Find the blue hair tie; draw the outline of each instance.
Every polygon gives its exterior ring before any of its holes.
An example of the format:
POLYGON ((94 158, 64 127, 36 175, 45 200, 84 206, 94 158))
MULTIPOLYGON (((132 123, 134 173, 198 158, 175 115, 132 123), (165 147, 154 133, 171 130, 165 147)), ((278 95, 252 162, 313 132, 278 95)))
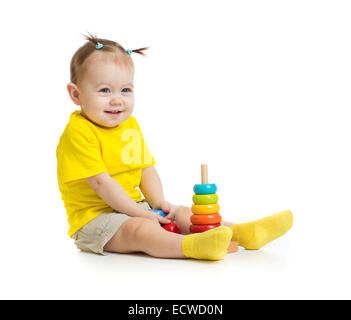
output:
POLYGON ((131 55, 133 51, 130 49, 128 49, 127 52, 130 56, 131 55))
POLYGON ((96 45, 96 49, 101 49, 103 46, 104 45, 98 42, 96 45))

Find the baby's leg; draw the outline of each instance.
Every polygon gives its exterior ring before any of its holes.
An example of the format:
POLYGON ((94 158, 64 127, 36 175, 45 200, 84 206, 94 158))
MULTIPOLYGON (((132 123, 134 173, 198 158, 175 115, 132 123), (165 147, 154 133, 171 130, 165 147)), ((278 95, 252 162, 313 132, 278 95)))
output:
POLYGON ((104 250, 112 252, 125 253, 140 252, 144 252, 152 256, 162 258, 191 258, 209 260, 221 260, 227 252, 228 245, 232 236, 232 232, 230 228, 226 227, 221 227, 201 233, 188 235, 182 235, 166 231, 156 222, 149 219, 134 217, 125 221, 117 232, 105 246, 104 250))
POLYGON ((163 229, 158 223, 146 218, 134 217, 125 221, 117 232, 107 243, 103 249, 106 251, 122 253, 143 252, 155 257, 164 258, 185 258, 185 257, 182 251, 182 242, 183 236, 178 234, 169 232, 163 229))
POLYGON ((293 216, 290 210, 286 210, 275 214, 252 222, 247 223, 233 224, 232 223, 223 221, 222 224, 231 228, 233 235, 232 240, 238 241, 239 245, 247 249, 258 249, 262 247, 268 243, 276 239, 284 234, 292 227, 293 223, 293 216))
MULTIPOLYGON (((247 249, 258 249, 286 233, 291 227, 293 223, 293 216, 290 210, 286 210, 270 216, 256 221, 248 223, 235 224, 227 221, 222 221, 222 225, 230 227, 233 233, 232 241, 238 241, 239 245, 247 249)), ((175 216, 176 222, 180 227, 183 234, 189 234, 189 228, 191 224, 190 218, 192 214, 190 207, 180 206, 177 211, 175 216)))

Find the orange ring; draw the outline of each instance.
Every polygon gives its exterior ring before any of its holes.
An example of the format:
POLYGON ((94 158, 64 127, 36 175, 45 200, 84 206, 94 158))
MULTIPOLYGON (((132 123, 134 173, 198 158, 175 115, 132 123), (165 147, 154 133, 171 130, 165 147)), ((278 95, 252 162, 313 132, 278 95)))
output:
POLYGON ((192 224, 196 225, 201 224, 207 225, 212 224, 216 224, 221 222, 222 220, 221 216, 218 214, 206 215, 200 214, 202 215, 199 215, 196 214, 191 216, 191 220, 192 224))
POLYGON ((211 204, 207 205, 192 205, 192 207, 191 209, 194 214, 215 214, 219 212, 219 210, 220 206, 217 204, 211 204))

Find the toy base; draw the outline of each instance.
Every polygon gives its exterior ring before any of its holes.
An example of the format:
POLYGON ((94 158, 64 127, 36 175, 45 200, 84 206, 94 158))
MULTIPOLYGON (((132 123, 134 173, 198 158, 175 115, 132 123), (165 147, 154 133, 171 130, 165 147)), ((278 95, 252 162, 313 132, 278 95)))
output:
POLYGON ((219 222, 218 224, 214 224, 206 225, 203 224, 193 225, 190 226, 190 232, 193 233, 199 233, 207 231, 218 227, 222 225, 219 222))
POLYGON ((238 250, 238 242, 236 241, 231 241, 228 247, 227 252, 230 253, 237 252, 238 250))

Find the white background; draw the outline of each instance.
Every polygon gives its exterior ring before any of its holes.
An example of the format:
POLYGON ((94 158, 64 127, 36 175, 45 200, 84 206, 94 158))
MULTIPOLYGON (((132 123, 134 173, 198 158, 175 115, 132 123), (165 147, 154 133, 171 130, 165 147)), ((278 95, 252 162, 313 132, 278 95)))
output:
POLYGON ((132 1, 2 1, 0 5, 1 157, 0 299, 328 299, 350 299, 351 159, 350 147, 351 91, 351 5, 349 1, 132 1), (158 163, 157 168, 162 179, 167 199, 178 204, 191 205, 192 186, 200 181, 200 163, 209 163, 209 181, 217 184, 222 217, 228 221, 247 222, 286 209, 294 213, 294 226, 286 235, 258 251, 241 250, 217 262, 149 258, 143 254, 101 256, 79 252, 67 234, 68 226, 56 179, 56 145, 70 114, 76 109, 65 90, 69 79, 69 62, 75 50, 85 42, 81 33, 87 32, 120 42, 126 49, 150 46, 147 59, 133 54, 136 70, 136 108, 134 114, 158 163))

